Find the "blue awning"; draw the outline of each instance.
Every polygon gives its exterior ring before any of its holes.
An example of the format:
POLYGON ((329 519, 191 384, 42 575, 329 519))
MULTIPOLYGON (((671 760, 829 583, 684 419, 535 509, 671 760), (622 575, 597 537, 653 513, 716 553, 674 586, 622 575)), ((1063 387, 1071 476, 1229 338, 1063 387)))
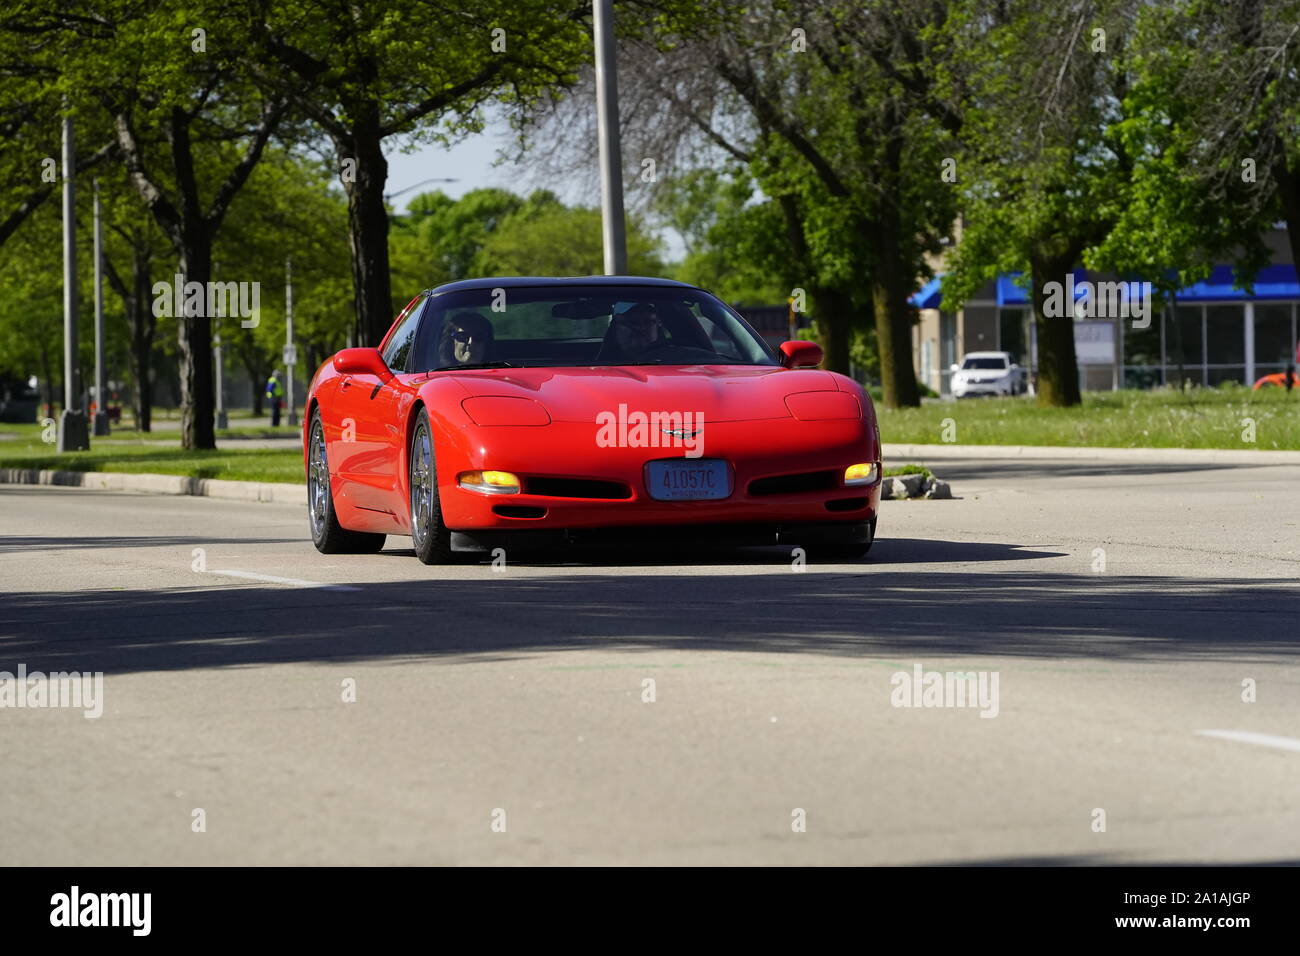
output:
MULTIPOLYGON (((1300 300, 1300 284, 1297 280, 1296 269, 1292 264, 1283 263, 1265 266, 1257 273, 1252 294, 1233 287, 1233 268, 1224 264, 1214 267, 1209 278, 1183 288, 1177 294, 1178 301, 1188 303, 1215 301, 1276 300, 1300 300)), ((1030 302, 1028 291, 1019 284, 1023 272, 999 274, 995 284, 996 305, 1001 306, 1028 306, 1030 302)), ((908 300, 918 309, 936 309, 942 307, 941 275, 929 281, 908 300)), ((1088 278, 1088 272, 1077 268, 1074 272, 1076 286, 1075 299, 1083 295, 1079 285, 1088 278)))
POLYGON ((1297 281, 1295 266, 1289 264, 1273 264, 1264 267, 1257 273, 1252 294, 1233 287, 1233 268, 1223 265, 1214 267, 1209 278, 1180 290, 1177 297, 1180 302, 1193 302, 1223 300, 1235 301, 1254 300, 1300 299, 1300 285, 1297 281))
POLYGON ((919 309, 936 309, 940 307, 941 297, 941 277, 937 276, 928 282, 908 300, 919 309))

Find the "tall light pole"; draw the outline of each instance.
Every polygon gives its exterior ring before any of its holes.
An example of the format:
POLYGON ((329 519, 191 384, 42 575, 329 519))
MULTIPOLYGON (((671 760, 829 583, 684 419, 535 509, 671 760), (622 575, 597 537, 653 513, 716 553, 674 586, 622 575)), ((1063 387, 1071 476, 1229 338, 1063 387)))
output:
POLYGON ((75 237, 75 151, 71 118, 65 114, 62 125, 64 290, 64 402, 59 422, 57 450, 63 452, 89 449, 87 422, 82 403, 77 361, 78 345, 77 330, 77 285, 75 237))
MULTIPOLYGON (((215 325, 213 343, 215 372, 216 428, 221 429, 228 428, 228 416, 225 408, 224 395, 224 368, 221 333, 221 318, 219 314, 215 319, 215 325)), ((214 262, 213 271, 213 281, 216 282, 216 274, 219 270, 219 263, 214 262)))
POLYGON ((295 406, 294 391, 294 366, 296 362, 296 352, 293 336, 293 295, 291 258, 286 257, 286 343, 284 347, 283 358, 286 369, 286 391, 288 410, 287 425, 292 426, 298 425, 295 406))
POLYGON ((624 216, 616 61, 613 27, 612 0, 595 0, 593 6, 594 20, 599 154, 601 174, 602 223, 605 274, 622 275, 627 273, 627 260, 624 216))
POLYGON ((103 257, 101 211, 99 187, 97 177, 93 182, 93 229, 95 333, 95 382, 96 410, 93 420, 93 433, 96 437, 110 435, 110 429, 106 393, 104 347, 103 286, 103 257))

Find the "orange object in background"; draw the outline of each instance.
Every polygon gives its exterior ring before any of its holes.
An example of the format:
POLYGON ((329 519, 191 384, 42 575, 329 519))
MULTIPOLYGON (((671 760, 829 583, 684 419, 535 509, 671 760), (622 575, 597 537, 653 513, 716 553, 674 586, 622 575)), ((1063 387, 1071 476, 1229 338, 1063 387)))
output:
MULTIPOLYGON (((1260 390, 1261 388, 1274 386, 1284 388, 1286 387, 1287 372, 1281 372, 1263 376, 1254 383, 1252 390, 1260 390)), ((1290 373, 1292 378, 1292 386, 1300 385, 1300 377, 1295 373, 1290 373)))

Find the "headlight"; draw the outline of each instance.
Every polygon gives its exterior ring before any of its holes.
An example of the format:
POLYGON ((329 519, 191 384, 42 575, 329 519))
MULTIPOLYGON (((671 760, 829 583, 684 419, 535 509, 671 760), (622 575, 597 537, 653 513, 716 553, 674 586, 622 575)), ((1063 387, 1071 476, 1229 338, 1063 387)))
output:
POLYGON ((520 479, 512 473, 501 471, 472 471, 461 473, 458 477, 458 485, 465 489, 487 494, 515 494, 520 492, 521 486, 520 479))
POLYGON ((849 486, 869 485, 875 482, 878 476, 878 466, 876 462, 854 464, 846 468, 844 475, 844 485, 849 486))

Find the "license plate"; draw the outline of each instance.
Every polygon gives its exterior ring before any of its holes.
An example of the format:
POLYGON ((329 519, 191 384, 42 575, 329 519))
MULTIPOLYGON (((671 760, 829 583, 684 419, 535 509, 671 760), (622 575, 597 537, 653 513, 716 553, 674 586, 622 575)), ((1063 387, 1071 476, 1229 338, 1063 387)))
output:
POLYGON ((721 499, 729 497, 732 491, 730 469, 726 461, 717 459, 677 459, 654 461, 646 463, 646 476, 647 488, 651 497, 658 500, 698 500, 721 499))

